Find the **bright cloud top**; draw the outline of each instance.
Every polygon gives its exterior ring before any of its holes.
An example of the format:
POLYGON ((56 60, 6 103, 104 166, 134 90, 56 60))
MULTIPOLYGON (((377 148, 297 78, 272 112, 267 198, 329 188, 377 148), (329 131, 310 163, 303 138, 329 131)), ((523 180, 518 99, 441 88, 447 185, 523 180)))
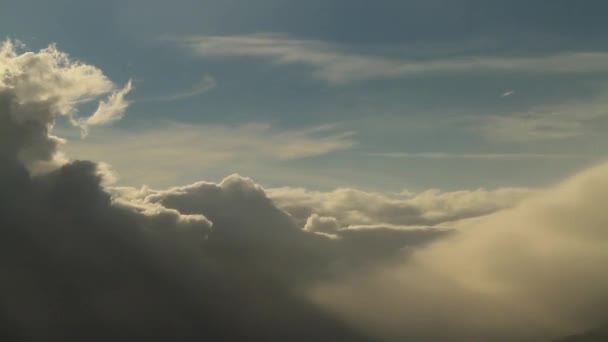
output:
POLYGON ((0 46, 0 88, 12 90, 21 103, 32 102, 48 102, 53 112, 57 114, 68 116, 74 125, 81 126, 85 131, 88 126, 107 124, 120 118, 128 106, 128 102, 124 98, 132 88, 131 80, 122 89, 118 89, 97 67, 71 59, 68 54, 60 51, 53 44, 37 52, 26 52, 20 53, 17 44, 10 40, 5 40, 0 46), (77 105, 93 101, 109 93, 107 100, 101 100, 97 110, 89 116, 81 117, 77 116, 77 105))

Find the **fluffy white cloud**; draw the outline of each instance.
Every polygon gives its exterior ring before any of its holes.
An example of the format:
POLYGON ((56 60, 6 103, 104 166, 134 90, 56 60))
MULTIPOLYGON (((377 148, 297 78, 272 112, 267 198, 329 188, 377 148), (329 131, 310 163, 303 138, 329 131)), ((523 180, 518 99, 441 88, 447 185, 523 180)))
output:
POLYGON ((404 60, 352 53, 326 42, 300 39, 278 34, 253 34, 249 35, 217 36, 196 36, 172 40, 204 57, 248 57, 268 59, 277 64, 298 64, 311 67, 314 77, 336 84, 369 79, 394 78, 425 73, 505 72, 548 73, 597 72, 608 70, 607 54, 603 52, 574 52, 536 57, 486 57, 480 56, 445 59, 417 60, 404 60))
POLYGON ((332 217, 323 217, 316 214, 312 214, 307 220, 303 230, 313 232, 318 232, 328 234, 335 234, 341 228, 338 220, 332 217))
POLYGON ((106 124, 119 118, 126 109, 129 103, 123 98, 131 89, 131 81, 123 89, 117 89, 113 82, 108 79, 98 67, 74 60, 67 54, 58 50, 54 44, 37 52, 20 52, 18 47, 12 40, 6 40, 0 44, 0 90, 10 90, 20 104, 40 104, 45 103, 44 107, 48 112, 46 116, 34 115, 28 116, 31 110, 12 110, 13 115, 17 115, 17 120, 25 121, 30 120, 43 120, 46 124, 50 124, 54 115, 65 115, 69 117, 74 125, 82 126, 85 130, 89 125, 106 124), (107 100, 99 102, 98 109, 92 115, 80 119, 76 118, 76 109, 79 104, 93 101, 107 93, 111 93, 107 100))

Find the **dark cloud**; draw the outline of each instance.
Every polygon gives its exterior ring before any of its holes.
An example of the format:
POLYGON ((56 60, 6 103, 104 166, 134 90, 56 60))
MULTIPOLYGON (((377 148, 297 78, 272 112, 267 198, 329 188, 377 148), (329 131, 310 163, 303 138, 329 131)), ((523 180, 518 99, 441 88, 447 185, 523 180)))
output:
MULTIPOLYGON (((32 176, 18 156, 24 148, 53 145, 47 137, 48 127, 33 120, 18 122, 14 119, 14 109, 24 110, 6 90, 0 103, 1 143, 0 242, 0 319, 0 333, 3 340, 47 341, 170 340, 317 340, 329 337, 338 340, 363 340, 345 326, 294 294, 278 281, 253 275, 258 273, 246 258, 232 264, 224 260, 230 253, 220 255, 205 246, 211 229, 209 221, 198 216, 188 216, 166 209, 153 215, 135 211, 132 207, 114 203, 112 198, 100 185, 101 177, 94 163, 83 161, 70 162, 45 175, 32 176)), ((244 231, 242 237, 233 232, 234 239, 250 239, 244 231)), ((52 153, 43 153, 44 160, 52 158, 52 153)), ((237 217, 239 208, 235 206, 233 216, 237 217)), ((272 247, 268 240, 265 248, 272 247)), ((268 221, 278 225, 281 221, 268 221)))
MULTIPOLYGON (((363 243, 352 237, 353 231, 338 239, 304 231, 287 213, 275 206, 262 189, 251 180, 237 176, 228 177, 221 184, 199 183, 188 187, 150 193, 145 199, 111 194, 103 186, 104 170, 94 163, 86 161, 65 161, 58 157, 57 147, 63 141, 49 134, 58 111, 56 98, 40 101, 20 98, 9 86, 0 90, 0 275, 0 339, 5 340, 40 341, 120 341, 157 340, 162 341, 225 340, 242 341, 325 340, 356 341, 367 339, 310 301, 304 291, 316 282, 349 272, 364 264, 363 260, 384 258, 406 246, 419 243, 419 238, 404 231, 398 241, 377 237, 386 254, 368 253, 363 243), (33 172, 41 162, 52 166, 43 172, 33 172)), ((440 235, 430 231, 429 240, 440 235)))

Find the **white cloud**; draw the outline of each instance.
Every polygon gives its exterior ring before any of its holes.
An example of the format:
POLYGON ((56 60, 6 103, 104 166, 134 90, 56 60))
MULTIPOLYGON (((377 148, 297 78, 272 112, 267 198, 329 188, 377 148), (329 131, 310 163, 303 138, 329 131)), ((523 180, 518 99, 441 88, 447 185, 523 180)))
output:
POLYGON ((105 100, 100 101, 96 111, 83 122, 87 125, 105 125, 121 119, 129 104, 125 97, 132 89, 132 82, 130 79, 127 84, 122 89, 116 90, 105 100))
MULTIPOLYGON (((58 50, 54 43, 37 52, 20 52, 18 48, 19 44, 7 39, 0 44, 0 90, 10 90, 21 104, 47 103, 48 113, 47 122, 55 115, 64 115, 70 118, 72 124, 85 128, 90 125, 106 124, 116 120, 121 117, 128 105, 124 97, 131 89, 131 81, 123 89, 117 89, 113 82, 108 79, 99 68, 74 60, 67 54, 58 50), (76 118, 77 106, 82 103, 91 102, 111 92, 107 100, 100 100, 97 111, 88 117, 76 118)), ((33 111, 14 111, 15 115, 27 115, 33 111)), ((26 116, 18 120, 29 120, 26 116)))
POLYGON ((332 217, 323 217, 316 214, 312 214, 307 220, 305 225, 303 229, 310 232, 318 232, 328 234, 335 234, 340 229, 340 225, 336 219, 332 217))
POLYGON ((298 39, 278 34, 253 34, 249 35, 217 36, 196 36, 170 39, 190 49, 202 57, 246 57, 267 59, 277 64, 297 64, 311 67, 314 77, 336 84, 362 80, 405 77, 412 75, 428 73, 506 72, 547 73, 602 72, 608 71, 608 54, 601 52, 574 52, 534 57, 502 57, 478 56, 416 60, 408 60, 347 52, 339 47, 323 41, 298 39))

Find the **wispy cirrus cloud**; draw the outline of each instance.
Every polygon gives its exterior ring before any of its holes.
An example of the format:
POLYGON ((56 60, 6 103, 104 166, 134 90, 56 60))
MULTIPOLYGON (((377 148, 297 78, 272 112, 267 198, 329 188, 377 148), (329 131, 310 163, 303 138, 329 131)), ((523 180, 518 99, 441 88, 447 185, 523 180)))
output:
POLYGON ((508 90, 501 94, 501 97, 506 98, 504 97, 509 97, 515 94, 515 91, 513 90, 508 90))
POLYGON ((251 34, 249 35, 215 36, 202 35, 177 38, 165 38, 186 48, 198 55, 205 58, 232 57, 265 59, 280 65, 302 65, 310 67, 314 77, 332 84, 342 84, 360 80, 396 78, 428 73, 508 72, 543 73, 571 73, 604 72, 608 71, 608 52, 569 52, 540 56, 516 56, 512 57, 490 56, 471 56, 447 58, 430 58, 419 60, 369 55, 350 52, 335 44, 317 40, 300 39, 280 34, 251 34))
MULTIPOLYGON (((121 170, 121 179, 140 183, 155 184, 168 184, 175 181, 181 170, 200 170, 229 165, 233 166, 236 161, 240 166, 293 160, 322 155, 351 148, 356 144, 355 132, 340 129, 340 127, 331 124, 291 130, 281 129, 265 123, 253 123, 237 125, 192 125, 173 122, 163 122, 157 126, 139 129, 134 131, 117 128, 108 128, 99 131, 85 140, 73 139, 63 147, 68 154, 77 158, 87 156, 95 160, 107 162, 121 170), (116 154, 116 150, 129 150, 129 154, 116 154), (134 165, 150 165, 150 168, 142 169, 134 165)), ((68 131, 62 134, 69 135, 68 131)))
POLYGON ((577 101, 530 107, 529 109, 502 115, 494 115, 474 116, 469 119, 475 122, 474 126, 486 139, 495 141, 523 143, 541 141, 560 140, 579 137, 587 134, 600 126, 603 120, 608 119, 607 99, 605 92, 586 101, 577 101))
POLYGON ((212 90, 217 87, 217 82, 215 78, 209 75, 206 75, 201 78, 199 82, 195 83, 191 88, 180 91, 175 93, 153 97, 148 98, 138 99, 138 102, 170 102, 182 100, 198 96, 208 92, 212 90))
POLYGON ((534 153, 457 153, 435 152, 422 152, 418 153, 398 152, 391 152, 387 153, 373 153, 370 155, 389 158, 419 159, 442 160, 458 159, 471 160, 486 160, 490 161, 495 160, 510 160, 533 159, 572 159, 585 158, 586 156, 578 154, 556 154, 534 153))

